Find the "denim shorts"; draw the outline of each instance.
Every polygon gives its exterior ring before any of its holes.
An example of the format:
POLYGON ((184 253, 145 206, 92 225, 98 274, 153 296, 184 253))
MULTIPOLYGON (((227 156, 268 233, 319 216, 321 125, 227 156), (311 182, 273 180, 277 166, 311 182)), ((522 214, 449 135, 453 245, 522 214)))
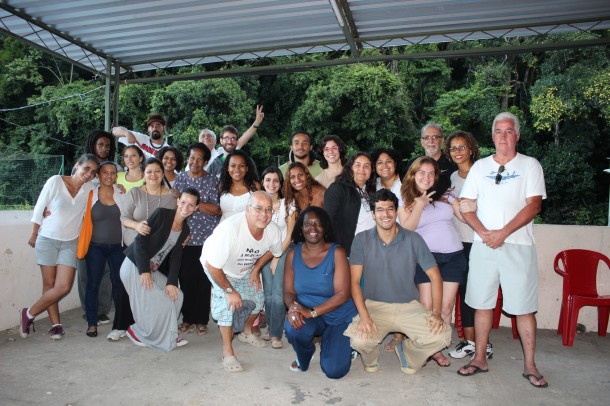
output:
POLYGON ((39 235, 36 240, 35 247, 37 258, 37 265, 50 266, 64 265, 72 268, 76 268, 76 254, 78 238, 67 241, 61 241, 39 235))

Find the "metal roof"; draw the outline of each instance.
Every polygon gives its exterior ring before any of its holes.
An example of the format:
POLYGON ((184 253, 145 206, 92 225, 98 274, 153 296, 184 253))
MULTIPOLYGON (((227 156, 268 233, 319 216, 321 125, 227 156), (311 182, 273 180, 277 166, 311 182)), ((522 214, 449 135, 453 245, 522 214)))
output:
POLYGON ((247 60, 311 53, 345 51, 347 57, 358 60, 363 49, 418 44, 535 35, 573 31, 586 31, 610 28, 610 0, 412 0, 406 1, 378 0, 135 0, 1 0, 0 5, 0 33, 19 38, 91 71, 105 75, 109 66, 119 66, 122 73, 219 62, 247 60))

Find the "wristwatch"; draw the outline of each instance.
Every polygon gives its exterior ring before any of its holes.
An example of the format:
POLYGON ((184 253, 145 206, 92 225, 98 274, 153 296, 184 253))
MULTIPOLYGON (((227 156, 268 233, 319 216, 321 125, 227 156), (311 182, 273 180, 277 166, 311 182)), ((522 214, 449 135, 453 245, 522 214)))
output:
POLYGON ((309 311, 311 311, 311 315, 313 319, 314 318, 318 317, 317 310, 316 312, 315 308, 313 308, 309 311))
POLYGON ((225 290, 226 293, 232 293, 233 291, 234 290, 230 287, 227 287, 225 290))

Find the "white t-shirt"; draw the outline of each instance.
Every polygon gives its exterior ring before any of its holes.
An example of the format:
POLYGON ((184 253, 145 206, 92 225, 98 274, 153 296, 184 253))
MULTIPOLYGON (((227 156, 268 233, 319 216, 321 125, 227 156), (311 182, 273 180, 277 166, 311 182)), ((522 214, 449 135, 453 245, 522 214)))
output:
POLYGON ((93 188, 91 181, 83 184, 73 199, 60 175, 55 175, 47 180, 39 196, 33 212, 32 222, 40 225, 39 234, 45 237, 61 241, 71 241, 79 236, 88 199, 89 193, 93 188), (44 208, 47 208, 51 214, 43 219, 44 208))
MULTIPOLYGON (((143 151, 145 158, 155 157, 158 150, 165 146, 170 145, 164 140, 163 144, 152 143, 150 136, 142 133, 130 130, 136 139, 137 142, 135 144, 143 151)), ((121 143, 125 145, 132 145, 127 141, 127 137, 121 137, 117 140, 121 143)))
MULTIPOLYGON (((501 182, 496 185, 495 180, 500 166, 491 156, 475 162, 469 173, 459 198, 477 199, 477 216, 485 227, 490 230, 497 230, 502 228, 516 216, 519 211, 525 207, 527 198, 537 196, 546 197, 546 192, 542 167, 536 159, 518 153, 514 158, 505 165, 501 182)), ((533 221, 509 235, 505 242, 514 244, 527 245, 534 245, 533 221)), ((481 241, 480 235, 474 233, 474 240, 481 241)))
POLYGON ((272 222, 265 228, 262 239, 256 240, 252 235, 248 227, 245 212, 231 217, 219 224, 210 237, 205 241, 200 259, 204 269, 207 263, 216 268, 221 269, 230 278, 241 279, 249 275, 256 261, 262 256, 269 251, 276 257, 280 257, 282 253, 282 242, 280 228, 272 222))

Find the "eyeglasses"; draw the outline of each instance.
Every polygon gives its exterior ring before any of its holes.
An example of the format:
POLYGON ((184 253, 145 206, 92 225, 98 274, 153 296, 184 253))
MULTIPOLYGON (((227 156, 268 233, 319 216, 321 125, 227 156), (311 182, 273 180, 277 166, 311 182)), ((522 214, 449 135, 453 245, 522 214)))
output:
POLYGON ((224 140, 228 142, 236 142, 237 140, 237 138, 235 137, 223 137, 224 140))
POLYGON ((327 153, 330 152, 335 152, 339 150, 339 147, 337 146, 334 146, 330 147, 324 147, 322 150, 322 151, 327 153))
POLYGON ((465 145, 461 145, 457 147, 453 147, 449 148, 449 151, 452 152, 460 151, 461 152, 465 150, 470 147, 465 145))
POLYGON ((436 135, 425 135, 427 136, 422 136, 421 139, 426 141, 431 140, 435 141, 436 140, 444 138, 442 137, 444 136, 436 135))
POLYGON ((501 180, 502 180, 502 176, 501 174, 505 171, 505 167, 503 165, 499 167, 498 172, 495 178, 495 185, 500 184, 501 180))
POLYGON ((273 208, 271 207, 266 208, 258 206, 254 206, 250 205, 250 207, 254 209, 256 213, 261 214, 263 213, 268 214, 272 214, 273 212, 273 208))
POLYGON ((323 225, 319 222, 313 221, 305 221, 303 224, 303 228, 309 228, 314 227, 321 228, 322 226, 323 225))

